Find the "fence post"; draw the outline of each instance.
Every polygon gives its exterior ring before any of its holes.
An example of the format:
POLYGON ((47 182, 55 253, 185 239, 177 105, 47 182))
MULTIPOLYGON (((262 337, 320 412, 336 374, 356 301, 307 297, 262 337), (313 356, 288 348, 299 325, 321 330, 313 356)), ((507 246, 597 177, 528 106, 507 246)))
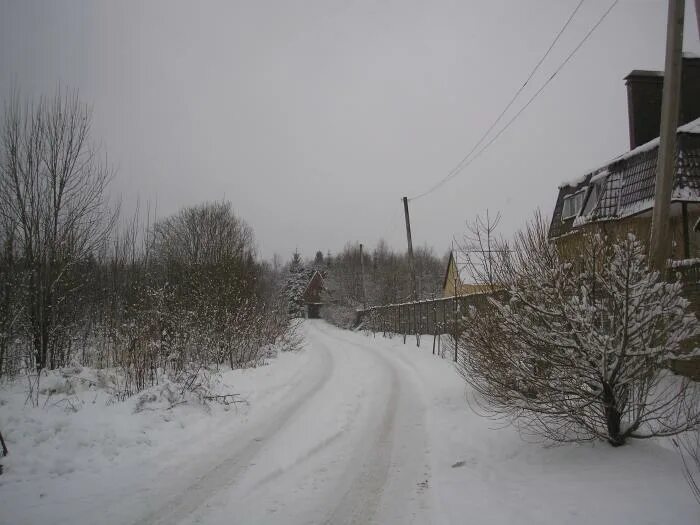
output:
POLYGON ((401 324, 400 305, 395 309, 397 310, 396 315, 396 333, 398 336, 401 332, 400 328, 401 324))
POLYGON ((442 311, 443 309, 443 329, 446 329, 447 327, 447 300, 443 300, 442 307, 443 305, 442 311))
POLYGON ((434 356, 435 354, 436 348, 437 326, 437 313, 435 303, 432 304, 433 318, 433 322, 432 331, 434 336, 432 352, 434 356))
POLYGON ((457 362, 457 319, 458 301, 455 295, 453 311, 453 332, 454 354, 454 362, 457 362))
POLYGON ((410 308, 410 315, 411 323, 410 332, 415 336, 416 331, 416 327, 415 306, 415 302, 412 302, 410 308))
POLYGON ((416 330, 416 346, 420 349, 420 336, 421 328, 420 323, 421 325, 420 312, 420 303, 413 303, 413 321, 415 325, 414 327, 416 330))
MULTIPOLYGON (((406 336, 408 325, 407 327, 408 322, 407 324, 408 319, 406 318, 405 311, 403 316, 404 318, 402 327, 403 337, 403 343, 406 344, 406 336)), ((402 307, 400 305, 400 311, 402 307)))

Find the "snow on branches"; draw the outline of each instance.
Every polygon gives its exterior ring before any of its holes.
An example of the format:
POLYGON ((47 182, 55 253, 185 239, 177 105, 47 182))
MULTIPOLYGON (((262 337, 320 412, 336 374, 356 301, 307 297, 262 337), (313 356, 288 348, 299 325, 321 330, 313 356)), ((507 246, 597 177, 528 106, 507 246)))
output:
POLYGON ((283 293, 287 303, 287 310, 290 318, 304 317, 305 313, 305 305, 303 295, 310 278, 310 273, 305 266, 298 252, 295 252, 287 268, 286 277, 283 293))
POLYGON ((545 226, 539 217, 517 236, 513 246, 502 246, 494 274, 502 294, 491 299, 489 308, 469 312, 463 323, 458 366, 465 380, 474 387, 490 414, 510 418, 525 432, 560 441, 606 439, 616 447, 632 438, 673 435, 700 424, 697 383, 670 374, 666 369, 670 359, 689 359, 700 355, 700 351, 684 343, 698 332, 698 322, 681 293, 681 283, 663 281, 659 274, 648 269, 642 244, 632 235, 615 241, 593 234, 582 237, 576 256, 565 257, 547 239, 545 226))

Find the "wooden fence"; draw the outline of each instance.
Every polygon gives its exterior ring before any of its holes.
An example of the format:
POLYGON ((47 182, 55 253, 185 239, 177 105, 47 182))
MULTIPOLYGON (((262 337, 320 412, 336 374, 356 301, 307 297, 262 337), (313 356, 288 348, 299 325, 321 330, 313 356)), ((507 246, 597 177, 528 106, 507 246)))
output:
POLYGON ((488 300, 489 293, 477 293, 465 295, 372 307, 358 311, 357 324, 376 333, 403 335, 405 341, 408 335, 415 336, 418 347, 423 335, 433 335, 433 353, 444 354, 441 350, 441 338, 437 336, 447 335, 451 336, 452 342, 450 349, 453 359, 457 360, 457 348, 455 343, 459 336, 459 321, 468 309, 485 305, 488 300))
MULTIPOLYGON (((444 354, 444 349, 441 349, 441 336, 445 335, 449 336, 451 357, 457 362, 457 341, 460 334, 460 321, 469 308, 477 308, 485 305, 491 293, 475 293, 453 297, 440 298, 397 304, 375 306, 358 311, 356 323, 375 333, 403 335, 405 343, 408 335, 416 337, 416 342, 419 347, 422 335, 433 335, 433 353, 444 354)), ((683 282, 683 294, 690 302, 691 308, 700 319, 700 260, 696 260, 688 264, 670 269, 669 279, 674 280, 678 277, 683 282)), ((700 380, 700 358, 689 361, 673 361, 669 367, 677 373, 700 380)), ((700 335, 686 342, 687 346, 700 346, 700 335)), ((502 296, 503 292, 495 292, 502 296)))
POLYGON ((449 328, 461 315, 468 308, 484 302, 486 298, 486 294, 472 294, 463 296, 434 299, 372 307, 358 311, 358 323, 362 322, 370 329, 376 332, 391 332, 401 334, 426 334, 435 335, 451 333, 449 328))

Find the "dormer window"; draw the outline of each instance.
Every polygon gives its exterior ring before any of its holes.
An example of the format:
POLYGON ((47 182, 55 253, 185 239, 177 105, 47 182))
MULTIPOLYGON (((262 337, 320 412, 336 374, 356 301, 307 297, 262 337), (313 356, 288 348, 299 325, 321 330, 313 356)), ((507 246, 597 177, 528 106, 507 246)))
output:
POLYGON ((563 201, 562 216, 562 221, 576 216, 580 211, 583 205, 584 198, 585 194, 585 189, 577 192, 571 195, 566 196, 563 201))
POLYGON ((597 204, 602 190, 602 186, 605 182, 603 178, 603 181, 594 183, 590 185, 590 189, 581 215, 586 215, 590 214, 593 209, 597 204))

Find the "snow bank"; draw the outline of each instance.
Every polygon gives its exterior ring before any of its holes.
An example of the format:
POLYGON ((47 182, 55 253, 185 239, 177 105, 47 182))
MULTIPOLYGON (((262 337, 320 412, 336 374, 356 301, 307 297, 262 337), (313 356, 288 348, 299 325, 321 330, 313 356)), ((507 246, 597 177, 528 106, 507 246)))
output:
MULTIPOLYGON (((105 389, 81 381, 82 386, 65 389, 59 376, 51 386, 58 391, 45 406, 25 409, 22 383, 0 391, 0 424, 10 449, 0 481, 0 524, 242 523, 325 523, 325 508, 335 504, 334 497, 352 505, 347 515, 342 504, 339 516, 363 515, 363 505, 380 498, 379 508, 405 517, 402 521, 376 519, 377 523, 576 524, 605 523, 670 524, 700 523, 700 510, 684 480, 680 458, 660 441, 632 442, 616 450, 605 443, 551 447, 522 441, 516 429, 477 416, 466 403, 471 394, 449 360, 432 356, 432 337, 424 336, 418 349, 414 337, 386 339, 335 329, 324 323, 306 323, 307 349, 297 354, 282 354, 265 367, 224 373, 221 387, 240 393, 251 405, 212 406, 209 413, 194 403, 133 413, 137 400, 107 405, 105 389), (360 451, 365 451, 381 468, 364 471, 360 451), (81 401, 77 411, 58 401, 62 396, 81 401), (182 509, 170 516, 162 505, 171 501, 182 509), (242 443, 243 456, 227 453, 237 443, 242 443), (367 434, 373 427, 387 430, 387 436, 367 434), (375 487, 371 495, 362 491, 364 486, 375 487), (231 480, 229 473, 236 472, 243 479, 231 480), (381 485, 383 468, 388 481, 381 485)), ((82 369, 79 374, 89 380, 93 372, 82 369)))
POLYGON ((15 525, 45 523, 88 523, 99 507, 111 505, 111 516, 104 519, 106 523, 127 523, 147 502, 148 487, 158 484, 158 475, 169 465, 185 464, 206 449, 207 444, 230 432, 247 419, 251 406, 273 404, 284 396, 290 379, 304 367, 308 359, 304 353, 282 353, 267 365, 256 368, 223 372, 217 387, 219 393, 239 393, 236 404, 209 403, 206 407, 196 400, 182 404, 177 385, 167 382, 149 389, 123 402, 115 402, 110 390, 114 373, 87 369, 55 371, 40 381, 40 402, 38 407, 27 406, 27 385, 20 380, 0 388, 0 427, 9 450, 9 456, 0 459, 5 471, 0 477, 0 524, 15 525))
POLYGON ((401 338, 385 339, 378 337, 371 340, 378 350, 398 356, 414 370, 427 395, 429 442, 432 477, 430 481, 437 503, 435 523, 524 524, 571 524, 612 523, 679 524, 700 523, 700 508, 693 498, 683 476, 681 461, 665 440, 634 442, 616 449, 602 442, 579 445, 548 446, 523 441, 515 428, 479 416, 468 406, 474 395, 458 375, 451 361, 433 357, 431 353, 432 337, 424 336, 420 348, 416 348, 415 338, 405 345, 401 343, 401 338))

